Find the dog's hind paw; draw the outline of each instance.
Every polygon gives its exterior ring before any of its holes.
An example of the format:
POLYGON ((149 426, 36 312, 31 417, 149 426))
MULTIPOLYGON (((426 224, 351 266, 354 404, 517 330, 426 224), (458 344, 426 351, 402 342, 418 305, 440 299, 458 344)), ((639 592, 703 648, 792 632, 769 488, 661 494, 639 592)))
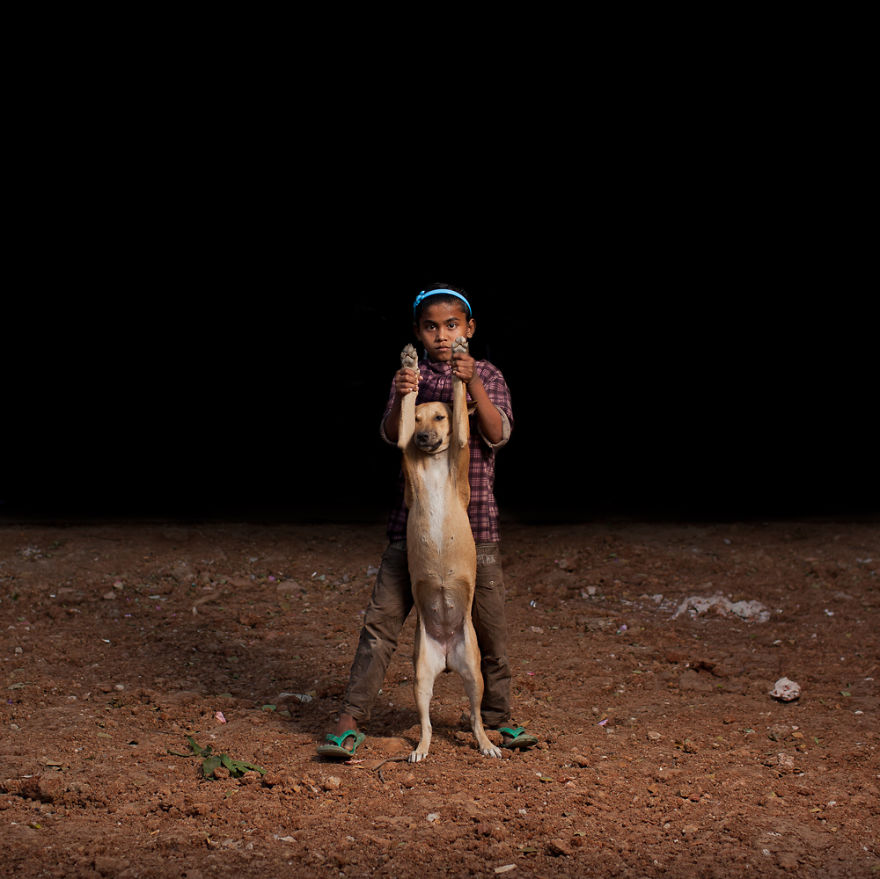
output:
POLYGON ((494 758, 502 758, 502 753, 500 749, 494 745, 490 745, 489 747, 480 749, 483 756, 494 758))
POLYGON ((408 762, 413 763, 420 762, 426 759, 428 755, 426 752, 421 752, 418 750, 414 750, 416 751, 411 752, 408 758, 408 762))

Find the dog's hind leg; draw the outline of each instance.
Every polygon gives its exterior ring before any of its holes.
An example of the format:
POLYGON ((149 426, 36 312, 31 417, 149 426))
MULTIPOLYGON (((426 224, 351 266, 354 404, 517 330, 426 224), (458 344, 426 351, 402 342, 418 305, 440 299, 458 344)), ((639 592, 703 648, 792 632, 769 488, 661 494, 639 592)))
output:
POLYGON ((475 630, 469 617, 465 621, 464 630, 457 638, 448 656, 448 666, 462 677, 470 706, 470 724, 481 753, 485 756, 500 758, 502 755, 500 750, 488 739, 482 722, 480 710, 484 688, 480 664, 480 657, 475 630))
POLYGON ((418 747, 409 755, 408 762, 419 762, 427 756, 431 741, 432 729, 430 718, 430 703, 436 678, 446 668, 446 656, 442 645, 426 633, 422 619, 418 618, 415 636, 415 667, 414 694, 421 726, 421 735, 418 747))

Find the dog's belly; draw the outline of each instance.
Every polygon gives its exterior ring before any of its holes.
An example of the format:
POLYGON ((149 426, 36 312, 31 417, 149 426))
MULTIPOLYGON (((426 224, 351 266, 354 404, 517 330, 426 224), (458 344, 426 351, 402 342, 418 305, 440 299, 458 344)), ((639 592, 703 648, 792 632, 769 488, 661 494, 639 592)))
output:
POLYGON ((413 495, 413 505, 409 511, 407 529, 407 553, 415 603, 427 633, 447 649, 457 634, 462 632, 465 615, 470 612, 476 572, 476 551, 468 517, 457 493, 449 482, 446 469, 429 468, 413 495))

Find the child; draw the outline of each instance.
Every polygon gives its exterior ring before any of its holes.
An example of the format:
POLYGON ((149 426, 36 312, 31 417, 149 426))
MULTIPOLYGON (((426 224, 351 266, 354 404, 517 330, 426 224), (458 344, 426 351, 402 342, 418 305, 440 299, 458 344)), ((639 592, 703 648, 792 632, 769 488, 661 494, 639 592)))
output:
MULTIPOLYGON (((477 328, 463 290, 439 283, 418 294, 414 303, 414 330, 426 353, 419 363, 419 377, 403 367, 395 374, 381 426, 382 437, 396 446, 402 397, 417 392, 417 402, 452 401, 452 375, 462 380, 476 409, 471 425, 469 478, 471 491, 468 513, 477 549, 476 585, 472 616, 480 647, 484 690, 481 712, 485 727, 501 731, 503 748, 528 748, 538 743, 536 738, 510 723, 510 669, 507 657, 507 631, 502 573, 499 551, 499 515, 493 489, 495 452, 509 440, 513 420, 509 391, 500 370, 487 361, 476 361, 468 354, 452 354, 452 341, 460 335, 470 339, 477 328)), ((350 758, 365 737, 358 724, 367 719, 397 645, 399 634, 413 605, 406 550, 406 511, 401 477, 399 498, 388 524, 389 544, 384 554, 366 614, 336 730, 318 749, 319 756, 335 758, 350 758)))

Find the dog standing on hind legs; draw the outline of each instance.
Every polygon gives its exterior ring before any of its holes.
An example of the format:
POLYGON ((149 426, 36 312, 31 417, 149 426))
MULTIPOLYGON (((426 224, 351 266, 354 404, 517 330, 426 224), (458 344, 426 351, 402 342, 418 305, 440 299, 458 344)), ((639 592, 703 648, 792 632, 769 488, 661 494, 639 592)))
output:
MULTIPOLYGON (((479 648, 471 617, 476 577, 476 551, 467 511, 470 495, 468 476, 469 454, 469 427, 465 385, 453 375, 453 404, 434 402, 415 405, 415 393, 402 400, 398 446, 402 450, 406 501, 408 509, 407 530, 408 563, 417 618, 414 656, 415 678, 414 691, 421 727, 420 743, 408 758, 411 763, 425 759, 431 743, 430 703, 436 678, 442 671, 456 671, 463 679, 470 706, 471 727, 482 754, 501 758, 501 751, 487 738, 480 712, 483 690, 479 648)), ((401 365, 419 374, 415 348, 408 344, 401 355, 401 365)), ((453 343, 453 353, 467 350, 467 339, 460 337, 453 343)))

